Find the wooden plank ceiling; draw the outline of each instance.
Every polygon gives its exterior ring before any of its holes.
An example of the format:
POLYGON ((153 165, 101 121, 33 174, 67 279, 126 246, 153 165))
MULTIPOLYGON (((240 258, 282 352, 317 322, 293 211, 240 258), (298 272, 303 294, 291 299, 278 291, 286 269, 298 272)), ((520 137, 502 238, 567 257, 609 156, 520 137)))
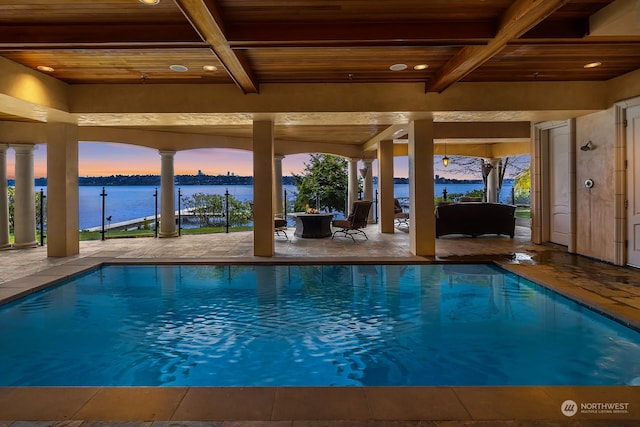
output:
POLYGON ((589 39, 589 16, 609 4, 613 0, 540 0, 536 1, 476 0, 161 0, 155 5, 148 5, 138 0, 34 0, 12 1, 0 0, 0 55, 29 67, 47 66, 55 69, 50 74, 68 83, 235 83, 246 93, 258 92, 262 83, 365 82, 424 82, 426 91, 441 92, 457 81, 484 82, 606 80, 640 68, 640 36, 589 39), (601 67, 586 70, 583 65, 594 61, 602 62, 601 67), (407 64, 405 71, 391 71, 390 65, 407 64), (172 71, 171 65, 185 66, 188 71, 172 71))
MULTIPOLYGON (((221 0, 159 0, 157 4, 146 4, 141 0, 0 0, 0 56, 32 68, 50 67, 50 71, 42 71, 70 84, 234 83, 245 93, 260 93, 260 85, 272 83, 380 83, 415 82, 424 83, 424 92, 442 92, 457 82, 579 81, 604 81, 640 68, 640 35, 593 36, 589 34, 589 17, 610 4, 613 0, 221 0), (595 68, 584 68, 585 64, 596 61, 603 65, 595 68), (407 68, 397 71, 392 70, 394 64, 404 64, 407 68)), ((360 135, 347 134, 346 138, 353 143, 362 143, 381 130, 364 126, 360 135)), ((305 129, 309 140, 328 135, 319 127, 305 129)), ((337 141, 344 140, 346 127, 329 132, 337 141)), ((282 137, 297 138, 293 130, 282 130, 282 137)))

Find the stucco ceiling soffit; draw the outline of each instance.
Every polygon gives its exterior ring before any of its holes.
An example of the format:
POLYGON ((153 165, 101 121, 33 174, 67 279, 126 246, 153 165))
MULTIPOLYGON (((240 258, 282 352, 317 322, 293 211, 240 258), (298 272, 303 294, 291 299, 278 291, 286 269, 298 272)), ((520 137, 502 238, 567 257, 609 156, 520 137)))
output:
POLYGON ((76 123, 75 117, 65 112, 55 109, 50 108, 11 96, 0 93, 0 115, 4 114, 8 120, 19 121, 26 121, 46 123, 47 122, 53 122, 76 123))
POLYGON ((362 149, 364 152, 373 151, 377 151, 380 141, 387 140, 393 140, 405 136, 408 131, 408 121, 405 123, 392 125, 386 128, 364 144, 363 143, 362 149))
POLYGON ((42 123, 34 123, 16 122, 0 121, 0 142, 9 144, 14 143, 39 144, 46 143, 46 124, 42 123))
POLYGON ((606 36, 629 36, 631 35, 640 36, 640 2, 636 0, 617 0, 600 10, 590 17, 589 22, 589 34, 587 38, 606 36))
POLYGON ((348 158, 364 158, 365 156, 364 152, 360 146, 351 145, 336 144, 317 142, 282 140, 274 140, 275 151, 281 155, 285 155, 307 153, 317 153, 337 155, 348 158))
MULTIPOLYGON (((435 141, 434 150, 434 155, 463 156, 490 158, 499 158, 530 153, 530 141, 513 141, 496 143, 488 141, 482 142, 477 141, 473 142, 441 141, 435 141)), ((394 143, 393 147, 394 151, 394 156, 408 156, 408 143, 402 142, 400 143, 394 143)))
POLYGON ((531 131, 531 125, 529 121, 481 122, 473 121, 475 122, 434 122, 434 139, 449 139, 510 138, 529 138, 531 131))
POLYGON ((152 148, 174 150, 178 151, 182 150, 204 148, 232 148, 248 150, 252 150, 252 138, 247 138, 213 135, 196 134, 184 132, 175 132, 157 131, 141 129, 126 129, 110 127, 85 127, 78 128, 78 138, 82 141, 126 143, 127 144, 144 146, 152 148))
POLYGON ((68 85, 58 80, 8 60, 0 57, 0 98, 0 110, 9 113, 43 121, 47 118, 38 115, 43 112, 50 110, 57 110, 64 112, 69 110, 68 99, 68 85), (12 112, 4 107, 4 102, 10 102, 11 106, 15 107, 20 111, 12 112), (35 113, 28 110, 37 109, 35 113))

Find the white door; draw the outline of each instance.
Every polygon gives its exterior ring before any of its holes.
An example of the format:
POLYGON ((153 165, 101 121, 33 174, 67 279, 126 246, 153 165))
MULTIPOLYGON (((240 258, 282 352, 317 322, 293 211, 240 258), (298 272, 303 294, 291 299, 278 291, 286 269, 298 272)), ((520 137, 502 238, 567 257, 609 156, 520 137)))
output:
POLYGON ((640 105, 627 109, 627 184, 628 206, 627 210, 628 222, 628 264, 636 267, 640 267, 640 105))
POLYGON ((570 210, 570 202, 569 195, 570 191, 569 168, 570 157, 569 155, 570 143, 569 126, 554 128, 549 130, 549 181, 550 189, 549 193, 550 201, 550 216, 549 220, 550 228, 550 241, 559 245, 569 246, 570 240, 571 225, 570 210))

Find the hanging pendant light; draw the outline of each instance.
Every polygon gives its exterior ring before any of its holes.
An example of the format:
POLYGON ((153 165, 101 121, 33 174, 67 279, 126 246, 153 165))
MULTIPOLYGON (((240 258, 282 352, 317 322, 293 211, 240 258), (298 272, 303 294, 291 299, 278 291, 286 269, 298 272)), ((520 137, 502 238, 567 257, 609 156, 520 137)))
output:
POLYGON ((446 141, 444 144, 444 157, 442 158, 442 162, 444 167, 447 167, 449 163, 449 159, 446 154, 446 141))

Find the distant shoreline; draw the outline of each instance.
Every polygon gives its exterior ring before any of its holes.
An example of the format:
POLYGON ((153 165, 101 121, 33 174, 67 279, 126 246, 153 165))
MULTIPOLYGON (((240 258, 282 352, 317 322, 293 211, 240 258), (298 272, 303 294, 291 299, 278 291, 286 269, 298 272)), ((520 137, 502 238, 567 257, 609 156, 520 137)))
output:
MULTIPOLYGON (((79 186, 160 186, 160 175, 113 175, 111 176, 87 177, 79 177, 79 186)), ((175 175, 174 179, 175 185, 253 185, 253 176, 223 175, 211 175, 199 174, 197 175, 175 175)), ((434 179, 435 184, 475 184, 482 183, 482 179, 463 179, 447 178, 436 176, 434 179)), ((282 181, 283 185, 295 185, 296 181, 295 176, 283 176, 282 181)), ((35 186, 47 186, 47 178, 42 177, 35 179, 35 186)), ((408 184, 410 179, 396 177, 393 184, 408 184)), ((8 186, 15 186, 15 179, 8 179, 8 186)), ((377 182, 377 177, 374 177, 372 181, 377 182)), ((504 179, 508 182, 512 179, 504 179)))

